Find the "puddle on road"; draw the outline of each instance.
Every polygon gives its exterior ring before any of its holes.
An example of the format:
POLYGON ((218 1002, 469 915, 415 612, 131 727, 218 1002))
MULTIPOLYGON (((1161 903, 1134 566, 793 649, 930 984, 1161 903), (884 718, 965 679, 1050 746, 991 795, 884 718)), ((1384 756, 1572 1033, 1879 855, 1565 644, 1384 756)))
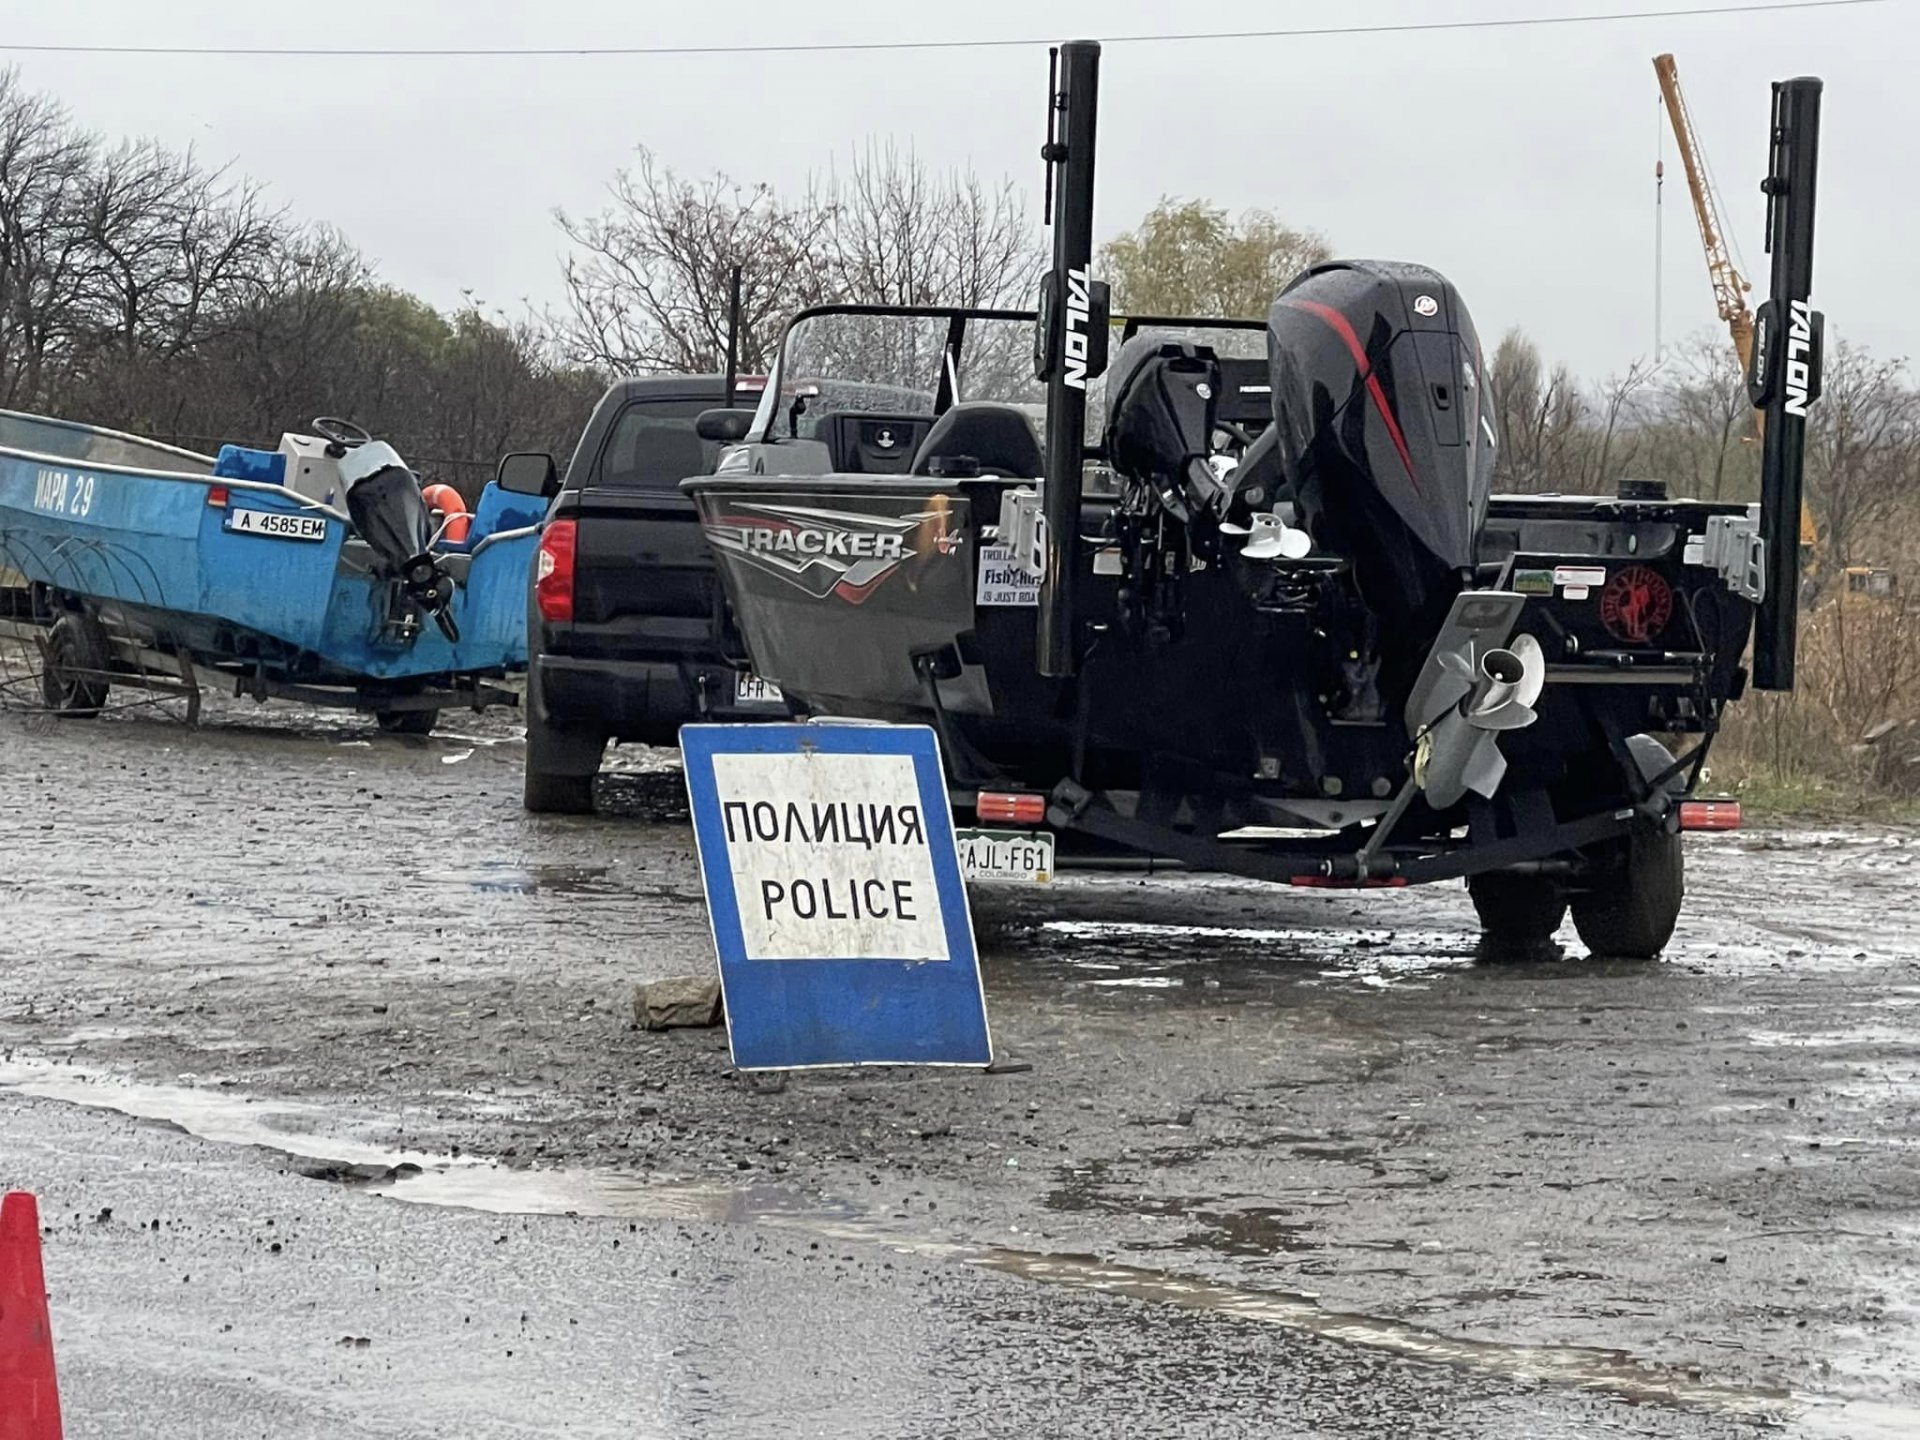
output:
POLYGON ((1432 975, 1470 970, 1484 958, 1476 948, 1463 948, 1459 933, 1313 927, 1264 927, 1093 920, 1047 920, 1034 927, 1038 936, 1068 943, 1052 957, 1072 969, 1093 976, 1085 983, 1102 988, 1172 989, 1191 984, 1217 984, 1206 976, 1219 971, 1241 980, 1249 974, 1249 962, 1274 970, 1290 968, 1301 985, 1347 984, 1376 989, 1422 982, 1432 975), (1122 952, 1131 963, 1123 967, 1111 957, 1122 952), (1075 953, 1083 944, 1088 954, 1075 953), (1148 972, 1115 974, 1122 970, 1148 972))
POLYGON ((406 1203, 500 1214, 571 1215, 630 1220, 698 1220, 792 1230, 819 1239, 883 1247, 928 1260, 960 1263, 1038 1283, 1263 1323, 1338 1343, 1532 1383, 1551 1382, 1643 1403, 1656 1403, 1764 1420, 1785 1420, 1798 1400, 1785 1390, 1723 1386, 1616 1351, 1467 1340, 1392 1319, 1329 1311, 1310 1295, 1232 1285, 1081 1256, 1057 1255, 914 1235, 879 1218, 814 1202, 776 1187, 662 1180, 580 1169, 511 1169, 468 1157, 412 1154, 316 1131, 342 1117, 321 1107, 176 1086, 123 1084, 74 1067, 0 1063, 0 1089, 167 1123, 205 1140, 263 1148, 304 1160, 381 1170, 364 1188, 371 1194, 406 1203))
POLYGON ((1549 1382, 1610 1394, 1638 1403, 1661 1403, 1762 1419, 1783 1419, 1793 1397, 1784 1390, 1731 1388, 1637 1361, 1625 1352, 1567 1347, 1540 1347, 1461 1339, 1393 1320, 1328 1311, 1311 1297, 1214 1283, 1142 1268, 1106 1264, 1094 1260, 999 1250, 968 1257, 971 1263, 1036 1281, 1276 1325, 1356 1347, 1393 1352, 1402 1357, 1490 1373, 1529 1383, 1549 1382))
POLYGON ((263 1148, 301 1159, 347 1166, 369 1165, 387 1167, 405 1164, 426 1168, 459 1162, 445 1155, 413 1153, 319 1131, 337 1122, 337 1115, 321 1107, 286 1101, 261 1100, 238 1093, 192 1087, 126 1083, 77 1067, 0 1062, 0 1087, 23 1095, 120 1113, 131 1118, 167 1124, 202 1139, 225 1144, 263 1148))
POLYGON ((421 878, 433 883, 461 885, 482 893, 531 894, 544 893, 575 896, 614 895, 622 893, 622 887, 610 878, 611 867, 606 865, 561 865, 553 864, 520 866, 505 862, 484 862, 470 871, 432 871, 421 878))

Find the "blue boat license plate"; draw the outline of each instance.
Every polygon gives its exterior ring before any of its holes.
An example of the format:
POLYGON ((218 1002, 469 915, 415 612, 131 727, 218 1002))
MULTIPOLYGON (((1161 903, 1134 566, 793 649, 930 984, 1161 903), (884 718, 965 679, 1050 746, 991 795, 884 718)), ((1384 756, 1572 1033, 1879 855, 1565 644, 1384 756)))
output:
POLYGON ((964 877, 968 880, 1037 884, 1049 884, 1054 870, 1054 835, 1045 831, 960 829, 954 831, 964 877))
POLYGON ((326 539, 328 522, 324 516, 252 509, 231 509, 224 516, 224 529, 233 533, 305 541, 322 541, 326 539))
POLYGON ((757 706, 784 707, 785 702, 783 693, 777 685, 772 682, 747 672, 735 672, 734 701, 737 706, 757 706))

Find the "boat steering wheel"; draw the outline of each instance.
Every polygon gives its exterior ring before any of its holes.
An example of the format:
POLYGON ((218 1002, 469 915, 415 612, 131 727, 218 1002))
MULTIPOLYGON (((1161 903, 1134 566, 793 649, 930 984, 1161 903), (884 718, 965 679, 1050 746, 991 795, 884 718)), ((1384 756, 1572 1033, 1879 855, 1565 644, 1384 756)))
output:
POLYGON ((328 453, 339 452, 333 458, 338 458, 347 451, 370 441, 372 437, 365 429, 349 421, 337 417, 323 416, 314 419, 310 425, 315 433, 329 442, 328 453))

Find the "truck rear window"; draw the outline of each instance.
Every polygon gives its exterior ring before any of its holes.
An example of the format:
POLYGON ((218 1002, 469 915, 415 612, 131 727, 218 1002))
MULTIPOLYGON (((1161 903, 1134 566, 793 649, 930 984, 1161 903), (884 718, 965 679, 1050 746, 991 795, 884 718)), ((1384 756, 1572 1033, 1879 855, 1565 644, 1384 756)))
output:
POLYGON ((662 399, 633 401, 620 413, 602 453, 595 483, 615 487, 673 489, 685 478, 710 472, 718 460, 719 444, 701 439, 694 428, 697 416, 718 402, 662 399))

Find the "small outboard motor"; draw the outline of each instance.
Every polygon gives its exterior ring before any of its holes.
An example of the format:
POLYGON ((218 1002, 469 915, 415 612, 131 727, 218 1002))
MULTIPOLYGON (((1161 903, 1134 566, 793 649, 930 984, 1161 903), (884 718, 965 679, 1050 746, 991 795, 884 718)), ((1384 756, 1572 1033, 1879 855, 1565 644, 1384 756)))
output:
POLYGON ((349 516, 357 533, 373 550, 383 574, 400 582, 409 598, 429 612, 450 642, 459 640, 458 629, 449 609, 455 586, 431 552, 430 514, 419 483, 395 450, 384 441, 367 440, 353 446, 338 460, 349 516))
POLYGON ((1127 341, 1112 369, 1105 440, 1108 459, 1120 473, 1150 484, 1164 507, 1181 521, 1223 514, 1233 491, 1208 462, 1221 376, 1215 354, 1208 346, 1144 332, 1127 341))

